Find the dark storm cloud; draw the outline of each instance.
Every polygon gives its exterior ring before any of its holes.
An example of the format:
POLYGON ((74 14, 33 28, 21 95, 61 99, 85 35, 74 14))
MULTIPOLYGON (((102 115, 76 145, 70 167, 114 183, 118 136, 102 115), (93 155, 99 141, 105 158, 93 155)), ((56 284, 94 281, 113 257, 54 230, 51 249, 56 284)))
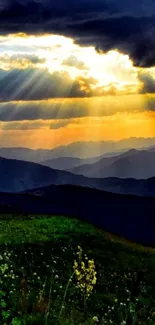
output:
POLYGON ((55 1, 47 0, 0 0, 0 29, 1 33, 16 32, 23 32, 25 31, 30 33, 51 32, 73 37, 78 44, 85 45, 92 45, 100 50, 107 51, 113 49, 117 49, 127 54, 129 54, 135 65, 143 67, 149 67, 155 65, 155 40, 154 36, 155 32, 155 16, 152 15, 155 13, 155 4, 154 0, 133 1, 125 0, 75 0, 59 0, 55 1))
POLYGON ((52 74, 49 73, 47 69, 32 69, 34 68, 22 70, 18 69, 8 71, 0 70, 0 101, 17 101, 21 100, 25 101, 30 100, 39 100, 53 98, 71 98, 88 97, 92 95, 91 89, 89 84, 89 80, 83 78, 79 78, 73 81, 67 72, 55 72, 52 74))
POLYGON ((142 84, 142 86, 140 90, 140 93, 145 93, 143 94, 149 93, 147 94, 151 93, 155 93, 155 78, 154 78, 148 73, 140 73, 139 76, 139 80, 142 84))
POLYGON ((147 98, 146 96, 147 99, 145 103, 145 108, 147 111, 151 111, 155 112, 155 96, 154 98, 155 90, 155 78, 149 73, 141 72, 143 73, 139 73, 138 77, 140 82, 141 82, 141 85, 139 93, 142 94, 146 94, 147 98))

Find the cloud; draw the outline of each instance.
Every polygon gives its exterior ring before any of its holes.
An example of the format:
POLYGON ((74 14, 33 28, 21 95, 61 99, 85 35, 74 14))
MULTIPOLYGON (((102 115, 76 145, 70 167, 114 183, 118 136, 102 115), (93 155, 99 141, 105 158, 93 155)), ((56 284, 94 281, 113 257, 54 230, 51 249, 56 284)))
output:
POLYGON ((52 119, 56 120, 63 119, 68 119, 78 117, 88 116, 89 114, 89 110, 87 104, 87 103, 79 101, 72 102, 71 100, 66 102, 64 101, 59 100, 57 101, 48 101, 50 102, 45 101, 23 102, 19 102, 1 103, 0 106, 0 121, 8 122, 10 121, 37 120, 43 119, 44 120, 48 120, 52 119))
POLYGON ((49 120, 54 120, 57 122, 60 120, 65 120, 63 123, 66 123, 66 120, 91 116, 93 117, 110 116, 117 113, 128 112, 139 112, 151 110, 148 105, 148 99, 146 95, 140 95, 136 95, 116 96, 95 97, 91 98, 54 99, 46 101, 47 100, 38 101, 16 102, 0 103, 0 121, 6 122, 21 121, 49 120))
POLYGON ((21 53, 17 53, 15 54, 14 54, 10 56, 8 55, 4 56, 4 61, 8 59, 11 61, 13 61, 25 59, 32 63, 32 64, 45 63, 46 59, 44 58, 40 58, 36 55, 35 54, 21 53))
POLYGON ((49 122, 37 120, 35 121, 11 122, 2 122, 0 125, 0 129, 5 131, 9 131, 16 130, 21 131, 34 130, 39 129, 48 128, 49 124, 49 122))
MULTIPOLYGON (((28 68, 26 69, 14 69, 9 71, 0 69, 0 102, 19 101, 32 101, 56 98, 80 98, 101 96, 123 94, 126 92, 126 88, 118 89, 117 83, 113 83, 105 86, 99 86, 98 82, 95 78, 91 77, 87 77, 79 76, 75 79, 71 79, 69 73, 64 71, 56 71, 50 74, 47 68, 28 68)), ((135 92, 135 88, 133 91, 135 92)))
POLYGON ((0 55, 0 62, 1 68, 8 70, 15 69, 15 68, 18 69, 35 68, 38 64, 44 64, 46 60, 44 58, 40 58, 36 55, 24 53, 18 53, 11 55, 10 55, 7 53, 2 53, 4 54, 0 55))
POLYGON ((89 85, 89 80, 82 78, 83 79, 72 80, 67 72, 55 72, 50 74, 47 69, 35 69, 31 68, 23 70, 18 69, 10 70, 11 71, 0 70, 0 85, 1 83, 0 92, 0 101, 14 101, 39 100, 53 98, 67 98, 89 97, 93 95, 91 89, 89 85))
POLYGON ((62 65, 66 65, 70 67, 74 67, 80 70, 89 70, 88 66, 87 68, 84 62, 77 59, 77 57, 73 55, 70 56, 62 62, 62 65))
POLYGON ((56 129, 54 130, 62 128, 66 126, 70 123, 70 120, 59 120, 61 121, 52 122, 50 125, 50 129, 56 129))
POLYGON ((117 49, 122 52, 128 54, 136 66, 145 67, 150 67, 155 65, 155 40, 154 36, 155 28, 155 17, 152 12, 155 12, 155 3, 151 0, 144 0, 140 6, 138 1, 120 0, 116 1, 98 0, 68 0, 67 5, 64 0, 51 1, 51 0, 0 0, 0 29, 1 33, 17 32, 40 33, 48 32, 73 37, 78 44, 85 45, 94 45, 98 50, 107 51, 113 49, 117 49))
POLYGON ((138 78, 140 82, 140 83, 139 93, 145 95, 147 99, 145 103, 145 107, 146 111, 151 111, 155 112, 155 96, 154 98, 155 92, 155 78, 149 73, 141 72, 138 74, 138 78))
POLYGON ((139 80, 142 84, 141 88, 140 89, 140 93, 146 94, 149 93, 147 94, 151 93, 155 93, 155 78, 152 77, 150 73, 140 73, 139 76, 139 80))
MULTIPOLYGON (((69 125, 81 125, 83 120, 86 118, 84 117, 83 119, 79 118, 70 118, 61 120, 53 121, 52 122, 50 125, 50 129, 56 129, 54 130, 58 129, 63 128, 69 125)), ((87 116, 86 117, 87 119, 87 116)))
POLYGON ((0 132, 1 130, 6 131, 22 131, 37 130, 41 129, 50 130, 48 129, 55 130, 60 129, 70 124, 77 125, 77 124, 81 124, 81 119, 71 118, 70 119, 56 120, 41 120, 41 119, 33 121, 29 120, 30 121, 16 121, 4 122, 0 122, 0 132))

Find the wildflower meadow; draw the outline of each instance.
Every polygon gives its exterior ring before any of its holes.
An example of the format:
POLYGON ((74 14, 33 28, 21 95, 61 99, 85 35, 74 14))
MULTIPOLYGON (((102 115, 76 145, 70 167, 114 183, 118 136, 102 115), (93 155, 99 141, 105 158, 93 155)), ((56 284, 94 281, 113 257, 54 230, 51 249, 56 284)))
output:
POLYGON ((154 249, 148 249, 125 241, 102 231, 86 223, 82 223, 78 220, 61 217, 37 216, 1 216, 0 221, 0 324, 25 325, 30 324, 43 325, 91 325, 95 324, 134 325, 138 324, 145 325, 155 325, 155 254, 154 249))

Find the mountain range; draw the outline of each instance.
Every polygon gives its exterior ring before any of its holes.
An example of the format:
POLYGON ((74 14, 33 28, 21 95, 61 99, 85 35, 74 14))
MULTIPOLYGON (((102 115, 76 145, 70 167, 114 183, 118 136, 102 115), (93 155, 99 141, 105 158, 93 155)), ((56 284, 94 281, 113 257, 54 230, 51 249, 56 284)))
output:
POLYGON ((142 196, 150 196, 155 197, 155 177, 146 180, 110 178, 98 179, 100 178, 89 178, 82 175, 76 175, 69 172, 51 169, 51 168, 34 163, 10 159, 0 158, 0 191, 5 192, 18 192, 51 185, 63 185, 67 184, 87 187, 94 188, 111 192, 115 193, 126 194, 132 194, 142 196))
MULTIPOLYGON (((132 149, 124 152, 120 151, 109 153, 105 153, 101 156, 88 158, 66 157, 55 158, 43 161, 38 163, 16 159, 9 159, 0 157, 0 213, 20 213, 24 218, 23 214, 39 214, 62 215, 76 217, 94 224, 110 232, 142 244, 147 245, 155 246, 155 237, 154 235, 155 223, 155 147, 151 146, 145 150, 140 150, 132 149), (43 165, 49 163, 50 167, 43 165), (118 177, 106 177, 108 176, 120 176, 118 177), (149 175, 154 176, 150 178, 149 175)), ((27 149, 21 149, 25 153, 27 149)))
POLYGON ((91 164, 96 162, 102 158, 100 157, 92 158, 88 158, 84 159, 72 157, 62 157, 58 158, 55 158, 39 162, 43 165, 54 169, 63 170, 69 170, 76 167, 82 166, 84 164, 91 164))
POLYGON ((87 164, 70 169, 71 172, 89 177, 98 178, 112 177, 123 178, 148 179, 155 176, 155 150, 151 149, 152 150, 144 150, 140 151, 138 150, 132 149, 120 155, 114 156, 116 157, 103 158, 96 162, 95 163, 87 164))
POLYGON ((55 170, 41 165, 36 163, 4 158, 0 157, 0 191, 11 192, 15 192, 42 186, 46 186, 52 184, 76 184, 76 178, 80 183, 85 178, 82 176, 78 177, 68 172, 64 171, 55 170))
POLYGON ((36 162, 42 162, 50 159, 64 157, 69 157, 85 159, 85 158, 100 157, 106 154, 113 153, 112 156, 114 156, 116 152, 120 153, 128 150, 133 148, 138 149, 143 149, 147 147, 155 146, 155 138, 130 138, 128 139, 124 139, 116 142, 112 141, 87 142, 80 142, 72 143, 66 146, 60 146, 53 149, 37 149, 35 150, 27 148, 0 148, 0 156, 5 158, 22 160, 36 162))
POLYGON ((102 156, 95 157, 89 158, 84 158, 68 157, 64 157, 54 158, 38 162, 42 165, 47 166, 54 169, 62 170, 66 170, 71 171, 71 169, 77 167, 87 164, 92 164, 97 162, 103 158, 111 157, 115 157, 121 154, 121 152, 115 152, 111 153, 107 153, 102 156))

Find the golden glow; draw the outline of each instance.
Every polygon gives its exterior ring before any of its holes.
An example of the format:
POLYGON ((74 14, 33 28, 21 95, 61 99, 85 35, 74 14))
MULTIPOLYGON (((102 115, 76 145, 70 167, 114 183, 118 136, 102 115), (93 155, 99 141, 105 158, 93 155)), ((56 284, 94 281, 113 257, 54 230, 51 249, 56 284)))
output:
MULTIPOLYGON (((47 109, 52 112, 53 106, 59 104, 56 113, 55 119, 44 120, 44 116, 33 121, 22 121, 0 122, 0 146, 24 146, 35 148, 49 148, 78 141, 116 140, 129 137, 150 137, 155 136, 155 113, 150 111, 148 104, 150 98, 155 101, 155 95, 140 95, 139 92, 141 85, 139 78, 139 72, 150 73, 151 76, 155 78, 155 68, 145 69, 136 68, 128 55, 125 55, 116 50, 105 53, 98 53, 92 45, 88 47, 75 44, 73 39, 58 35, 43 34, 38 36, 19 33, 5 36, 0 35, 0 63, 1 69, 7 70, 18 69, 34 69, 43 68, 44 73, 46 73, 45 67, 50 74, 62 71, 67 72, 71 79, 71 87, 75 81, 79 82, 81 89, 86 89, 86 94, 92 91, 95 97, 90 98, 54 99, 35 102, 15 102, 15 108, 12 112, 11 118, 13 118, 20 104, 20 109, 24 109, 22 105, 26 105, 27 109, 31 109, 40 105, 43 112, 47 109), (34 57, 39 59, 33 60, 34 57)), ((26 81, 23 87, 31 81, 26 79, 26 81)), ((22 90, 16 89, 15 95, 22 90)), ((41 82, 44 82, 44 74, 41 82)))
MULTIPOLYGON (((128 55, 125 55, 116 51, 110 51, 105 54, 96 52, 95 47, 82 47, 74 43, 73 39, 58 35, 49 35, 49 34, 34 36, 36 35, 28 35, 20 33, 16 34, 10 34, 7 36, 0 36, 1 47, 5 50, 0 52, 0 58, 1 68, 6 68, 1 58, 3 56, 7 54, 8 60, 14 52, 17 56, 22 54, 35 54, 41 59, 45 59, 45 62, 39 66, 48 68, 49 72, 62 71, 67 71, 73 80, 78 77, 92 78, 96 79, 97 83, 96 85, 90 85, 93 87, 91 88, 109 86, 107 85, 115 84, 115 88, 119 91, 124 87, 132 85, 135 92, 137 91, 138 80, 137 79, 137 70, 133 65, 128 55), (82 69, 75 65, 71 64, 65 65, 64 61, 69 60, 74 56, 76 60, 83 63, 83 67, 82 69)), ((28 67, 28 61, 20 61, 17 57, 17 64, 24 67, 28 67)), ((17 66, 14 61, 10 64, 10 69, 17 66)), ((8 63, 7 69, 9 67, 8 63)))
POLYGON ((24 142, 24 146, 34 148, 51 148, 56 146, 70 144, 68 143, 79 141, 89 141, 112 140, 116 141, 123 138, 134 137, 155 137, 155 113, 141 112, 143 113, 129 113, 131 114, 123 113, 121 114, 119 113, 112 116, 100 118, 82 118, 78 124, 76 121, 72 120, 71 124, 65 127, 56 130, 45 127, 40 129, 23 131, 15 130, 5 131, 0 129, 0 146, 23 146, 24 142))

